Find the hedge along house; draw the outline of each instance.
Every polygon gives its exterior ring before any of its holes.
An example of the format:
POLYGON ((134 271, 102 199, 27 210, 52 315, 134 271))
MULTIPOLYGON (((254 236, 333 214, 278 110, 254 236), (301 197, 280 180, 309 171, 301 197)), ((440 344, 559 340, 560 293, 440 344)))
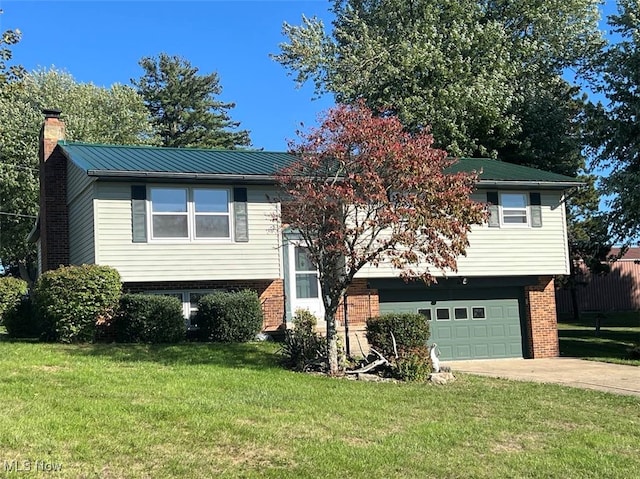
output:
MULTIPOLYGON (((274 176, 279 169, 294 158, 285 153, 99 145, 64 142, 64 126, 57 111, 47 111, 41 137, 41 203, 39 219, 31 238, 38 243, 40 272, 65 264, 106 264, 119 270, 126 290, 175 295, 182 300, 187 322, 201 295, 216 290, 253 289, 259 293, 265 315, 264 330, 271 331, 289 325, 295 310, 302 307, 322 316, 322 305, 316 272, 294 232, 284 230, 276 220, 281 206, 272 200, 277 194, 274 176)), ((467 256, 459 259, 459 272, 448 274, 432 286, 398 280, 398 271, 384 265, 362 269, 348 292, 346 317, 352 330, 363 330, 366 319, 381 312, 400 311, 420 312, 431 322, 432 339, 439 344, 443 359, 503 357, 550 357, 558 354, 553 275, 568 273, 568 256, 563 198, 565 190, 580 184, 572 178, 488 159, 463 159, 454 168, 483 171, 474 198, 490 204, 490 221, 472 231, 467 256)))

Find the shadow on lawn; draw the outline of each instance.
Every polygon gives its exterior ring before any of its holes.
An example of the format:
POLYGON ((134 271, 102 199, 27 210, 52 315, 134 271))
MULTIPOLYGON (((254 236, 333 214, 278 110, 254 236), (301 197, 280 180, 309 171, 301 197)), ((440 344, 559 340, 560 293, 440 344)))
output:
POLYGON ((558 330, 561 356, 574 357, 609 358, 617 358, 624 359, 628 358, 628 350, 640 341, 640 334, 636 331, 626 331, 601 329, 600 333, 597 337, 593 329, 575 329, 571 330, 558 330))
POLYGON ((277 351, 278 346, 272 343, 268 344, 261 343, 224 344, 216 343, 185 343, 176 345, 118 344, 90 344, 66 346, 66 352, 72 355, 90 356, 107 358, 119 362, 154 362, 165 365, 216 365, 233 368, 268 369, 280 368, 279 363, 280 357, 277 351))

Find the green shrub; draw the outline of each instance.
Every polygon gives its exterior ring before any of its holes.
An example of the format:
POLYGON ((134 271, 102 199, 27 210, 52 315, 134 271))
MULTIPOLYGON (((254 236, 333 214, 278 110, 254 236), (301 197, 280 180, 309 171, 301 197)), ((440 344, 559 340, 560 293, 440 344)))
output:
POLYGON ((33 309, 32 300, 25 295, 20 301, 11 308, 5 312, 4 319, 4 324, 7 330, 8 336, 12 338, 38 338, 42 332, 42 327, 33 309))
POLYGON ((11 277, 0 277, 0 324, 2 324, 5 312, 11 309, 20 302, 21 298, 27 294, 27 282, 17 278, 11 277))
POLYGON ((65 342, 86 342, 95 340, 97 325, 109 324, 117 307, 120 296, 121 286, 119 273, 114 269, 107 266, 89 265, 69 266, 46 272, 40 276, 35 285, 33 298, 35 310, 43 327, 42 339, 65 342))
POLYGON ((428 348, 424 347, 418 347, 404 352, 399 358, 392 361, 392 373, 399 379, 406 381, 426 381, 429 377, 432 371, 432 366, 430 361, 428 348))
POLYGON ((203 296, 198 303, 198 309, 193 322, 198 329, 198 338, 205 341, 224 342, 244 342, 253 340, 262 328, 263 322, 263 314, 258 295, 253 291, 245 290, 237 292, 218 292, 203 296))
POLYGON ((370 345, 384 355, 388 359, 394 356, 393 337, 395 337, 396 345, 399 356, 405 351, 420 347, 425 347, 430 335, 428 322, 424 316, 416 313, 390 313, 376 317, 367 319, 367 331, 366 336, 370 345))
POLYGON ((391 313, 367 319, 367 339, 371 347, 382 353, 390 363, 393 375, 400 379, 410 381, 419 381, 426 380, 431 372, 431 368, 427 343, 430 335, 428 322, 423 315, 412 313, 391 313), (393 341, 394 337, 396 342, 397 358, 395 356, 393 341))
POLYGON ((323 367, 325 362, 327 347, 326 338, 314 331, 318 320, 312 313, 307 310, 298 309, 293 318, 294 328, 285 331, 285 337, 281 349, 281 353, 283 357, 283 362, 286 367, 299 371, 307 371, 311 369, 319 369, 323 367))
POLYGON ((182 304, 177 298, 168 296, 145 294, 124 294, 120 300, 118 311, 114 318, 112 326, 116 341, 131 343, 176 343, 185 339, 186 330, 182 304))

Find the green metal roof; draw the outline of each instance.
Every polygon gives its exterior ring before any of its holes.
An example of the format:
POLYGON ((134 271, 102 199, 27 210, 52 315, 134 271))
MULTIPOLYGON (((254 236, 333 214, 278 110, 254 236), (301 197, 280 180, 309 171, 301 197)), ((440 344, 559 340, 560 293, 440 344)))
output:
POLYGON ((294 157, 286 153, 242 150, 227 150, 184 148, 169 148, 145 146, 123 146, 60 142, 59 145, 72 162, 92 176, 175 177, 197 177, 201 176, 222 177, 244 176, 262 178, 271 177, 281 168, 292 161, 294 157))
MULTIPOLYGON (((277 171, 295 159, 292 155, 282 152, 277 152, 183 148, 169 148, 145 146, 121 146, 66 142, 62 141, 59 145, 70 160, 89 175, 101 177, 209 179, 238 179, 260 181, 272 181, 277 171)), ((581 184, 577 179, 545 171, 490 159, 464 158, 447 170, 451 172, 466 171, 481 171, 480 185, 520 185, 524 184, 554 187, 567 187, 581 184)))
POLYGON ((557 183, 577 186, 582 183, 578 179, 546 171, 524 166, 492 159, 482 158, 463 158, 447 170, 451 172, 470 171, 482 172, 480 176, 480 182, 485 184, 494 182, 499 183, 503 182, 536 183, 557 183))

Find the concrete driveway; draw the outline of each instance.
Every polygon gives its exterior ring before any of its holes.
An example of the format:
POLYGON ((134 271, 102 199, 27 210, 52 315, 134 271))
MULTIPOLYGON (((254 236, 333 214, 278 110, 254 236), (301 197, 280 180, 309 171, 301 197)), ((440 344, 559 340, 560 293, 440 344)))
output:
POLYGON ((459 372, 515 380, 559 384, 572 387, 597 390, 620 394, 640 396, 640 367, 613 364, 570 358, 552 358, 548 359, 513 359, 445 361, 441 364, 451 367, 454 373, 459 372))

